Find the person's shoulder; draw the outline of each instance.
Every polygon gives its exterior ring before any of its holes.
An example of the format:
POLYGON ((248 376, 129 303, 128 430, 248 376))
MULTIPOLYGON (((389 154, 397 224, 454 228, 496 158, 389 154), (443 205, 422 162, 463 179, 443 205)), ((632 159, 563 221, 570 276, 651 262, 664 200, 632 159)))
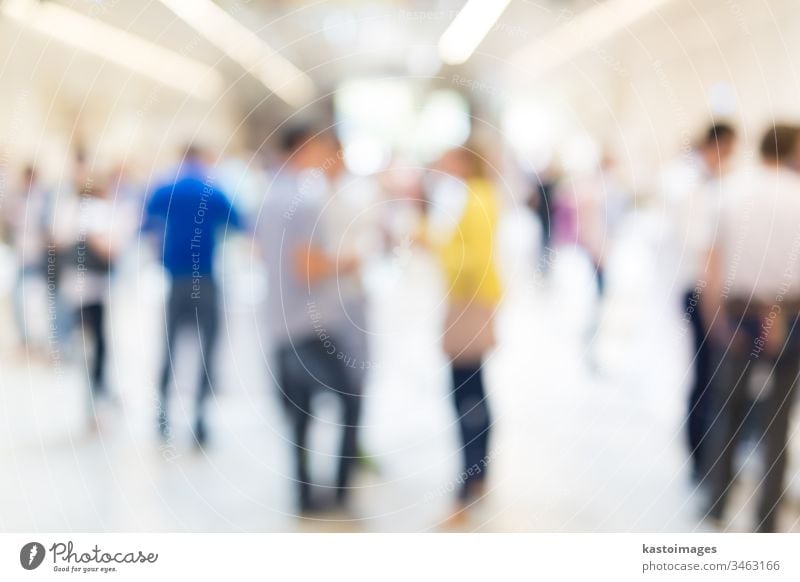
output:
POLYGON ((782 173, 781 171, 783 182, 788 190, 796 191, 800 195, 800 172, 793 170, 784 170, 782 173))
POLYGON ((766 174, 763 168, 756 164, 748 163, 735 168, 724 175, 717 181, 720 188, 726 191, 739 191, 750 190, 756 187, 764 181, 766 174))
POLYGON ((685 154, 668 162, 661 170, 658 174, 658 180, 661 193, 669 198, 677 198, 681 199, 690 194, 700 186, 702 179, 702 170, 700 161, 694 154, 685 154))
POLYGON ((151 198, 163 197, 171 195, 175 190, 178 183, 176 180, 163 180, 156 183, 151 192, 151 198))
POLYGON ((763 169, 754 164, 748 164, 735 169, 724 176, 716 184, 715 190, 719 197, 719 206, 725 214, 734 215, 747 214, 754 200, 758 198, 762 192, 767 177, 763 169))
POLYGON ((473 178, 468 181, 468 189, 478 196, 492 198, 495 193, 495 187, 493 183, 487 179, 482 177, 476 177, 478 178, 473 178))

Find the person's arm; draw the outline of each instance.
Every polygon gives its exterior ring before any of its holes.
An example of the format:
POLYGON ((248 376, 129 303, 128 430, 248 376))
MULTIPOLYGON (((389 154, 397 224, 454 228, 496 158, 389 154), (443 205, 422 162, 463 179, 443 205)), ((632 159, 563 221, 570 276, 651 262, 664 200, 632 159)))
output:
POLYGON ((301 203, 294 211, 291 219, 286 225, 284 244, 288 252, 286 257, 291 263, 293 273, 299 282, 308 285, 315 285, 325 280, 335 276, 351 272, 358 267, 358 262, 355 258, 332 255, 323 248, 315 238, 318 234, 317 226, 319 210, 315 205, 301 203))
POLYGON ((724 315, 723 288, 723 284, 721 270, 721 260, 719 250, 713 246, 708 252, 706 259, 706 283, 700 304, 700 308, 703 316, 703 320, 707 322, 707 327, 711 330, 717 319, 724 315))
POLYGON ((162 187, 155 190, 146 203, 143 221, 141 227, 141 232, 154 232, 158 228, 163 226, 167 214, 170 196, 170 189, 162 187))
POLYGON ((727 349, 734 336, 734 331, 727 313, 725 303, 725 274, 721 251, 718 247, 712 246, 708 252, 706 263, 706 285, 701 297, 699 305, 700 312, 708 333, 708 340, 727 349))
POLYGON ((292 256, 294 272, 298 279, 310 285, 314 285, 328 278, 349 273, 358 268, 359 262, 356 257, 344 257, 337 259, 332 257, 321 249, 311 244, 302 244, 295 247, 292 256))
POLYGON ((220 206, 219 210, 228 228, 234 229, 238 231, 244 231, 248 228, 242 215, 238 210, 236 206, 226 193, 220 190, 215 190, 213 198, 220 206))
POLYGON ((103 257, 110 263, 116 259, 135 235, 137 228, 136 217, 129 214, 124 206, 120 208, 111 208, 107 216, 103 216, 104 221, 96 225, 95 229, 87 235, 87 242, 97 254, 103 257))
POLYGON ((51 242, 58 250, 63 251, 75 244, 78 237, 77 226, 79 222, 77 203, 74 199, 72 192, 66 192, 62 194, 61 199, 57 199, 54 204, 52 228, 50 230, 50 234, 51 242))

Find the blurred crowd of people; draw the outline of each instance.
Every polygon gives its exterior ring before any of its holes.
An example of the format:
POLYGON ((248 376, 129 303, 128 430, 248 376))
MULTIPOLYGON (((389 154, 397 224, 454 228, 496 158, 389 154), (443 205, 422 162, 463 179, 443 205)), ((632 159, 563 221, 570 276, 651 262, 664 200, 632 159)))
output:
MULTIPOLYGON (((218 161, 201 147, 189 146, 173 170, 144 187, 120 169, 102 177, 93 172, 84 152, 77 152, 71 179, 53 187, 43 183, 33 165, 23 170, 16 193, 2 206, 3 235, 16 252, 18 271, 13 303, 18 336, 24 353, 45 359, 78 345, 92 347, 86 358, 90 426, 96 425, 98 403, 116 401, 107 371, 109 300, 116 268, 127 250, 147 243, 159 257, 170 284, 163 315, 165 338, 154 427, 160 438, 170 439, 170 391, 175 379, 175 340, 182 331, 195 335, 201 352, 192 435, 199 448, 210 443, 204 404, 214 389, 213 355, 223 328, 218 260, 220 244, 230 236, 246 236, 269 281, 262 323, 272 346, 267 369, 279 393, 291 432, 298 512, 311 513, 348 505, 354 469, 363 461, 358 439, 363 399, 372 362, 364 273, 366 265, 410 245, 428 252, 439 264, 447 300, 440 347, 451 363, 451 402, 458 422, 462 467, 451 522, 462 522, 472 503, 485 495, 493 417, 484 382, 483 363, 497 342, 494 322, 505 291, 496 260, 497 227, 507 201, 498 193, 499 165, 474 141, 451 150, 429 167, 396 167, 379 178, 350 174, 334 132, 301 125, 283 132, 280 155, 267 169, 257 204, 246 203, 220 173, 218 161), (308 464, 313 396, 328 391, 341 405, 341 439, 334 493, 329 499, 314 486, 308 464), (386 200, 402 201, 403 212, 386 200)), ((707 494, 706 519, 721 520, 738 473, 734 448, 748 436, 765 450, 756 530, 776 531, 776 516, 784 497, 790 413, 800 362, 798 320, 800 313, 800 129, 776 124, 764 133, 758 163, 732 167, 738 139, 735 127, 718 122, 662 171, 654 199, 669 221, 668 247, 677 255, 674 285, 683 294, 684 320, 691 330, 693 378, 687 401, 685 427, 695 483, 707 494), (752 374, 759 366, 769 373, 752 374)), ((579 247, 592 264, 599 299, 605 294, 605 259, 627 213, 637 210, 637 196, 618 174, 614 157, 603 155, 592 172, 568 176, 554 166, 529 176, 529 207, 541 225, 540 255, 534 268, 545 278, 563 247, 579 247)))

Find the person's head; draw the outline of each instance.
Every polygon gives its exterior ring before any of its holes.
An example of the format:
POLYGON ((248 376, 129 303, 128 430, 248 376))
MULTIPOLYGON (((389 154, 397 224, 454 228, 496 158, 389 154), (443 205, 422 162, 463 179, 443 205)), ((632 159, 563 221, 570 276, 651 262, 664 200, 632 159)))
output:
POLYGON ((719 174, 725 170, 732 157, 735 150, 737 138, 736 130, 729 124, 720 122, 712 125, 708 128, 702 137, 697 148, 707 168, 714 174, 719 174))
POLYGON ((784 124, 776 124, 767 129, 761 141, 759 150, 762 161, 768 164, 782 165, 796 169, 800 169, 800 150, 798 137, 800 136, 800 127, 784 124))
POLYGON ((24 166, 22 173, 22 179, 23 185, 26 190, 29 189, 37 182, 38 178, 37 173, 33 165, 28 165, 24 166))
POLYGON ((439 170, 463 180, 486 177, 486 160, 474 145, 467 144, 463 146, 449 150, 442 155, 437 165, 439 170))
POLYGON ((336 135, 331 132, 326 132, 322 138, 325 151, 325 159, 323 167, 326 173, 331 179, 335 179, 346 171, 346 166, 344 158, 344 153, 342 144, 336 135))
POLYGON ((309 125, 298 125, 287 129, 281 137, 281 148, 289 166, 297 170, 301 170, 321 167, 329 148, 325 135, 309 125))
POLYGON ((204 165, 210 162, 210 156, 207 150, 195 143, 190 143, 185 148, 182 163, 185 164, 193 164, 204 165))

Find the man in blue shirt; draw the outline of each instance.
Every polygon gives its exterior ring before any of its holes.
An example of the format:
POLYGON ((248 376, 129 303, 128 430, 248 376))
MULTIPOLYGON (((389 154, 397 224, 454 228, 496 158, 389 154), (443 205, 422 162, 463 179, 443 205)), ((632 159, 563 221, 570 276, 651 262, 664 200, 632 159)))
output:
POLYGON ((166 305, 166 352, 160 384, 160 403, 158 415, 158 427, 162 438, 168 438, 170 433, 167 414, 169 385, 172 378, 172 356, 177 332, 183 328, 190 329, 199 336, 201 351, 201 376, 196 399, 195 442, 202 447, 207 439, 204 411, 204 403, 211 389, 213 352, 218 334, 218 290, 214 275, 215 254, 218 238, 226 236, 229 228, 242 229, 242 221, 226 194, 215 187, 213 174, 201 151, 194 147, 189 147, 173 182, 157 187, 146 205, 144 229, 158 235, 162 242, 162 259, 164 267, 171 279, 171 289, 166 305))

